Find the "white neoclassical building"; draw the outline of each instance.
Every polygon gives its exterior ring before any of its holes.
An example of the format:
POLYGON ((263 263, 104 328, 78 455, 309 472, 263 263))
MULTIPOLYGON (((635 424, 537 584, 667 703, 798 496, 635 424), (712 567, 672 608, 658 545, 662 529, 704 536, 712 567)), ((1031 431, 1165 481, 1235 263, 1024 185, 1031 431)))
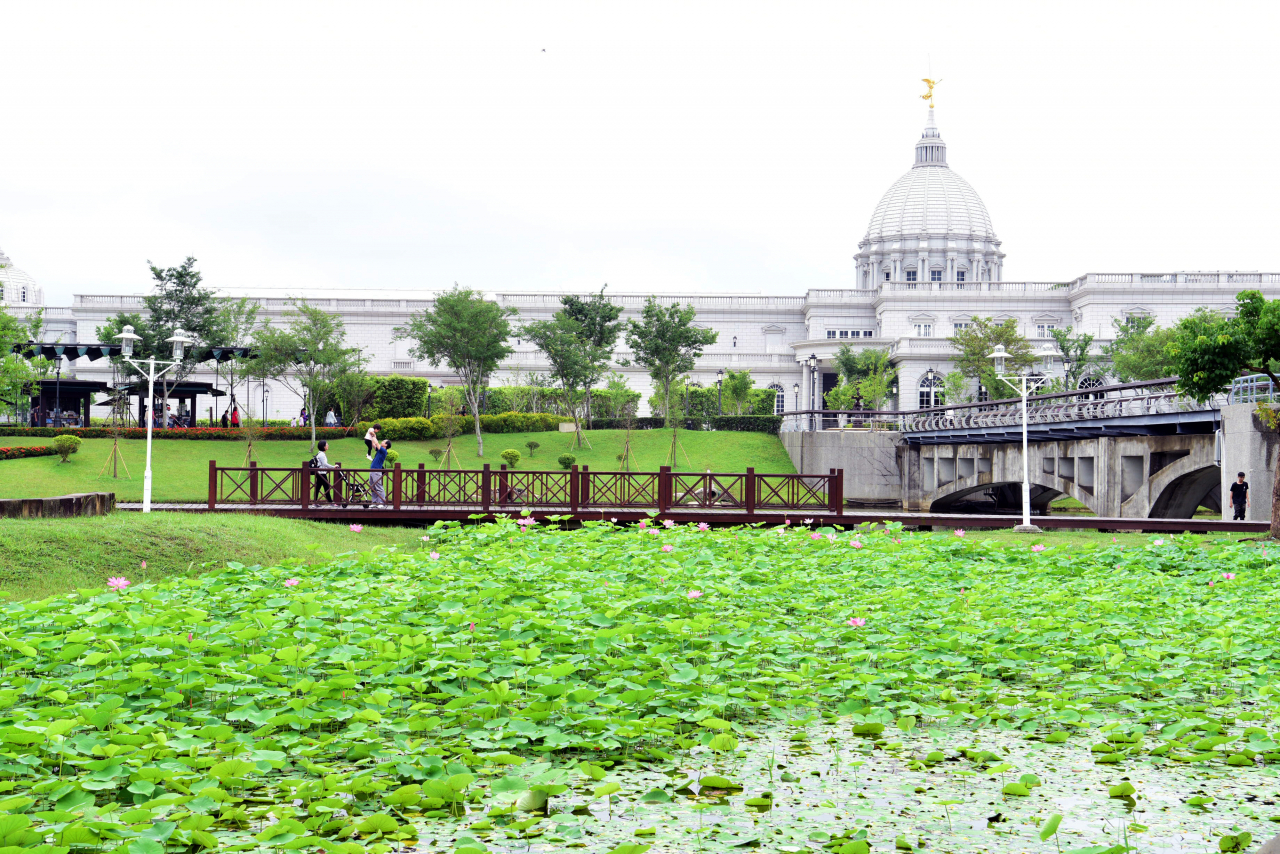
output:
MULTIPOLYGON (((751 369, 758 386, 776 388, 778 412, 821 407, 821 394, 836 384, 831 358, 840 346, 887 348, 900 371, 897 407, 912 410, 933 401, 932 378, 950 370, 953 352, 947 338, 975 317, 1013 318, 1028 339, 1049 338, 1049 329, 1074 327, 1096 336, 1099 347, 1111 339, 1114 319, 1144 314, 1167 326, 1200 306, 1231 312, 1237 291, 1256 287, 1272 298, 1280 297, 1280 273, 1210 271, 1090 273, 1069 281, 1003 281, 1003 248, 979 194, 949 166, 948 152, 930 110, 926 126, 915 145, 912 166, 877 203, 855 256, 850 288, 808 290, 804 295, 714 294, 655 294, 660 301, 693 304, 697 323, 719 332, 719 339, 700 359, 693 378, 710 386, 720 368, 751 369), (817 369, 805 367, 812 356, 817 369)), ((394 342, 392 330, 432 303, 431 290, 238 291, 231 285, 223 293, 257 299, 267 321, 276 323, 297 297, 342 315, 350 342, 364 351, 371 372, 427 377, 448 384, 449 372, 411 359, 406 342, 394 342)), ((11 265, 0 271, 3 304, 16 313, 45 307, 46 341, 96 343, 98 327, 112 314, 142 310, 141 295, 75 295, 72 306, 44 306, 43 292, 30 277, 11 265)), ((490 295, 499 303, 516 308, 521 319, 545 319, 560 307, 559 293, 507 292, 490 295)), ((547 364, 527 341, 517 338, 514 352, 493 383, 511 382, 520 373, 545 370, 547 364)), ((268 388, 267 415, 286 418, 297 412, 301 403, 283 388, 268 388)), ((609 297, 624 306, 624 317, 636 317, 648 294, 610 292, 609 297)), ((110 380, 109 366, 83 361, 69 369, 81 379, 110 380)), ((633 368, 616 367, 647 400, 651 387, 647 375, 633 368)), ((264 398, 254 390, 237 396, 252 409, 264 398)))

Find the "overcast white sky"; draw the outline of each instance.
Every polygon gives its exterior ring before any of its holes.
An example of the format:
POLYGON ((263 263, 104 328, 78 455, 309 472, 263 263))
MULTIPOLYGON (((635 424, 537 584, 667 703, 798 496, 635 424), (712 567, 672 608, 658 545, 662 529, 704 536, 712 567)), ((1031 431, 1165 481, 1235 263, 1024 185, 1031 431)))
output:
POLYGON ((934 3, 322 3, 42 3, 0 1, 0 248, 45 287, 49 304, 67 304, 74 292, 141 292, 148 287, 147 259, 168 266, 194 254, 210 285, 236 290, 260 287, 443 288, 455 281, 484 289, 706 290, 787 293, 853 284, 852 257, 880 195, 907 169, 926 114, 920 77, 939 77, 937 116, 952 166, 982 195, 1007 254, 1005 279, 1064 280, 1089 271, 1280 268, 1276 100, 1278 4, 1273 2, 934 3))

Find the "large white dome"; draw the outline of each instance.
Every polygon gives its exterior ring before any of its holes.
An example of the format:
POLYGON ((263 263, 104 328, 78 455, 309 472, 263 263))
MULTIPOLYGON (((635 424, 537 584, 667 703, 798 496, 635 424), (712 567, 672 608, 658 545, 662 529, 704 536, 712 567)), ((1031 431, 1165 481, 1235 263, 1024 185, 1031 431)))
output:
POLYGON ((0 304, 15 305, 43 305, 43 292, 32 277, 24 271, 13 266, 9 258, 0 249, 0 304))
POLYGON ((948 167, 946 145, 939 133, 930 108, 928 122, 915 147, 915 162, 912 168, 889 188, 877 205, 856 256, 858 286, 872 287, 884 282, 969 282, 1001 280, 1004 255, 985 206, 970 184, 948 167))
POLYGON ((948 236, 994 240, 995 234, 985 205, 969 183, 946 166, 929 166, 910 170, 891 186, 881 199, 871 218, 866 235, 866 240, 882 240, 897 237, 948 236))

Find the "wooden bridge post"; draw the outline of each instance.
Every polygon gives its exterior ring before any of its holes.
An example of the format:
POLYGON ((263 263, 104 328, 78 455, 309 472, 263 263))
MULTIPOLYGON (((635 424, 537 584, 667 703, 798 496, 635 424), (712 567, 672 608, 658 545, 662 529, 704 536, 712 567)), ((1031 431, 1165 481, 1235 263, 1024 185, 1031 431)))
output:
POLYGON ((402 502, 402 471, 401 464, 398 462, 394 464, 392 474, 392 500, 393 510, 400 511, 402 502))
POLYGON ((571 512, 576 514, 579 510, 580 498, 580 494, 579 467, 575 463, 571 468, 570 475, 570 485, 569 495, 571 512))
POLYGON ((500 465, 498 476, 498 483, 497 504, 503 505, 509 502, 510 498, 507 469, 506 463, 500 465))
POLYGON ((425 491, 426 485, 425 468, 425 464, 420 462, 418 468, 416 498, 416 503, 421 506, 425 504, 425 491))
POLYGON ((581 468, 581 484, 579 492, 579 496, 580 504, 589 504, 591 491, 590 488, 590 479, 589 466, 583 465, 581 468))
POLYGON ((256 461, 251 461, 249 465, 250 495, 250 505, 257 504, 259 492, 257 465, 256 461))
POLYGON ((300 508, 304 511, 308 510, 309 505, 311 482, 311 469, 310 460, 304 462, 300 474, 299 478, 301 485, 300 508))
POLYGON ((209 460, 209 467, 207 509, 211 511, 215 509, 217 494, 217 468, 215 460, 209 460))
POLYGON ((672 481, 671 466, 660 466, 658 481, 658 495, 657 497, 659 513, 665 513, 669 509, 672 491, 672 481))
POLYGON ((747 514, 752 515, 755 513, 756 498, 756 490, 757 488, 755 470, 751 467, 747 467, 744 479, 744 506, 747 514))
POLYGON ((482 472, 481 485, 482 511, 486 513, 490 512, 491 506, 491 470, 489 464, 484 464, 482 472))
POLYGON ((844 509, 843 487, 844 475, 843 468, 835 469, 835 474, 828 488, 828 500, 831 507, 831 512, 837 515, 843 515, 844 509))

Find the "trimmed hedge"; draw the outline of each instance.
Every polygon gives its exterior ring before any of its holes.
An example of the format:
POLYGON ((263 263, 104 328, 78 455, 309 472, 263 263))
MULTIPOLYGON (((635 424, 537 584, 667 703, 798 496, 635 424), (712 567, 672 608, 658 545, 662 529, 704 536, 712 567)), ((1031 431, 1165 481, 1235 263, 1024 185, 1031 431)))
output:
POLYGON ((55 456, 59 453, 55 448, 47 446, 25 446, 23 447, 0 447, 0 460, 6 460, 48 456, 55 456))
MULTIPOLYGON (((200 427, 194 428, 153 429, 152 439, 185 440, 243 441, 245 437, 240 428, 217 428, 200 427)), ((109 428, 0 427, 0 435, 42 437, 51 437, 59 435, 74 435, 83 439, 98 438, 112 438, 113 434, 109 428)), ((254 436, 255 440, 311 440, 311 428, 268 427, 258 429, 254 436)), ((317 428, 316 439, 342 439, 347 433, 343 428, 317 428)), ((127 439, 146 439, 146 428, 125 428, 120 431, 120 437, 127 439)))
MULTIPOLYGON (((376 423, 381 425, 380 438, 394 440, 426 440, 442 438, 447 434, 449 419, 454 420, 453 432, 457 437, 474 433, 474 423, 470 415, 437 415, 430 419, 420 418, 379 419, 376 423)), ((499 434, 556 431, 560 423, 572 420, 563 416, 541 413, 521 413, 510 412, 497 415, 480 415, 482 433, 499 434)), ((374 421, 362 421, 356 427, 355 436, 362 437, 374 421)))

